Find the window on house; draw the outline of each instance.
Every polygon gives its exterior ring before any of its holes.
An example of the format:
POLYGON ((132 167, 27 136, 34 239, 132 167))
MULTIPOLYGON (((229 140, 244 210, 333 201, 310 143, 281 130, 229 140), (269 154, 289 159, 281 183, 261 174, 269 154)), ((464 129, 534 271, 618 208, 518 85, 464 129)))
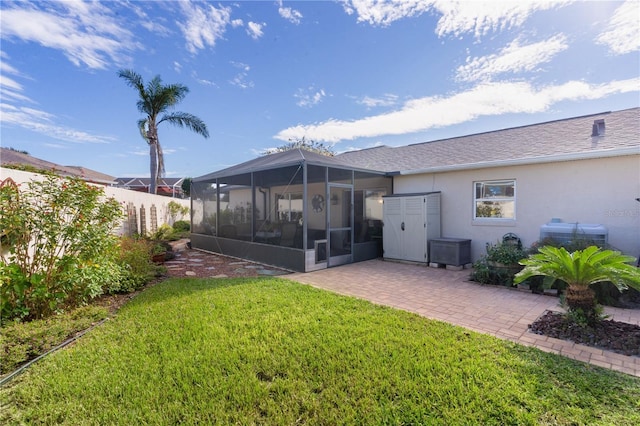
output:
POLYGON ((354 210, 355 242, 358 243, 369 241, 374 238, 381 237, 382 233, 382 221, 383 217, 382 212, 382 197, 387 194, 385 189, 374 189, 370 190, 359 190, 354 192, 354 210))
POLYGON ((286 193, 284 194, 276 194, 277 204, 276 208, 278 221, 283 222, 301 222, 303 215, 302 202, 303 200, 302 193, 286 193))
POLYGON ((475 182, 474 203, 474 219, 502 219, 515 220, 515 180, 502 180, 498 181, 487 181, 475 182))

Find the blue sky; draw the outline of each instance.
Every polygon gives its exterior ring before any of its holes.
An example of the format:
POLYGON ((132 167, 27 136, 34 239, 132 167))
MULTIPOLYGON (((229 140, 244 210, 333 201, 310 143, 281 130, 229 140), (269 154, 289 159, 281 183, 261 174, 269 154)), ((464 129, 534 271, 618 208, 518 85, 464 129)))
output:
POLYGON ((1 146, 25 150, 38 157, 64 165, 80 165, 115 176, 149 176, 149 149, 137 130, 136 92, 117 76, 118 69, 133 68, 147 81, 159 74, 165 83, 182 83, 191 90, 177 110, 195 114, 208 124, 210 139, 162 123, 159 132, 168 177, 197 176, 254 158, 262 151, 301 137, 332 145, 337 152, 381 145, 397 146, 600 112, 640 106, 640 2, 522 1, 501 2, 405 0, 287 1, 77 1, 11 2, 0 2, 1 146))

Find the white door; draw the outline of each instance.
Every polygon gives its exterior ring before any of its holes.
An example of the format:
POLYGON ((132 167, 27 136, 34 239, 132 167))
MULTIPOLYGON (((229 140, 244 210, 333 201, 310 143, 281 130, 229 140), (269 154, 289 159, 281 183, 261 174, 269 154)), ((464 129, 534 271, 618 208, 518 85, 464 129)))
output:
POLYGON ((425 198, 421 195, 411 197, 390 197, 384 199, 383 210, 384 221, 383 234, 384 258, 397 259, 418 262, 426 262, 427 247, 425 221, 425 198))
POLYGON ((403 237, 404 254, 403 259, 409 261, 422 262, 426 262, 426 251, 427 245, 425 231, 426 231, 425 214, 425 198, 421 196, 419 197, 408 197, 404 198, 404 224, 403 237))
POLYGON ((403 244, 402 239, 402 224, 403 220, 402 211, 402 198, 383 198, 383 216, 384 220, 383 227, 383 237, 384 257, 394 259, 402 259, 403 244))

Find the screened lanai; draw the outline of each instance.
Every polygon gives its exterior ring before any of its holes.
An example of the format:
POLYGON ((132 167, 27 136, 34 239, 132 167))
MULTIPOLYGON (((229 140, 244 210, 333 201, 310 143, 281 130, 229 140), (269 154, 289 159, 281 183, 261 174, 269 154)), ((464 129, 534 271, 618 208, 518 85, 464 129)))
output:
POLYGON ((222 170, 193 179, 191 188, 192 210, 192 247, 304 272, 375 258, 382 254, 382 196, 392 194, 392 180, 382 172, 354 168, 335 158, 299 149, 268 155, 222 170))

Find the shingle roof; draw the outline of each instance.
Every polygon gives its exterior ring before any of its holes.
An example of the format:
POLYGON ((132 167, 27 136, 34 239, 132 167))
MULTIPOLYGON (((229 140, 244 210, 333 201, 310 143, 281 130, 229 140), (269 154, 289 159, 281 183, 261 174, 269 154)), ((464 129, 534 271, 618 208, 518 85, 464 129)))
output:
POLYGON ((282 152, 261 156, 255 159, 221 170, 198 177, 193 179, 194 182, 203 181, 224 177, 234 176, 252 172, 267 170, 296 165, 306 162, 307 164, 340 168, 348 168, 352 170, 353 166, 339 157, 333 157, 297 148, 282 152))
POLYGON ((64 166, 34 157, 28 154, 10 149, 0 147, 0 164, 8 164, 25 165, 30 166, 36 169, 52 171, 61 176, 69 176, 78 177, 87 181, 96 183, 109 184, 113 183, 115 178, 109 175, 79 166, 64 166))
POLYGON ((398 147, 385 146, 343 153, 335 157, 355 166, 390 172, 408 173, 414 171, 425 171, 450 168, 478 168, 502 162, 513 162, 517 161, 521 164, 543 162, 570 156, 574 158, 603 155, 609 155, 614 151, 627 151, 640 154, 640 107, 625 110, 595 114, 453 138, 398 147), (605 131, 603 136, 591 137, 594 120, 605 119, 605 131))

